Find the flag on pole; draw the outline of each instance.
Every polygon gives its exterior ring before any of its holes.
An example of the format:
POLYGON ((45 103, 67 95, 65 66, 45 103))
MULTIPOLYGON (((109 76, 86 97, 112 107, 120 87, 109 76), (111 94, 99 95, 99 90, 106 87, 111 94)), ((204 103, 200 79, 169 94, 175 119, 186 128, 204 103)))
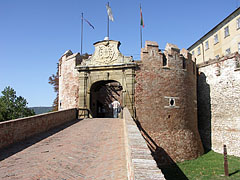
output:
POLYGON ((88 26, 91 26, 94 30, 95 28, 94 27, 87 19, 83 18, 85 21, 86 22, 90 25, 88 26))
POLYGON ((144 29, 144 24, 143 20, 142 11, 141 4, 140 7, 140 15, 141 19, 140 24, 144 29))
POLYGON ((109 19, 112 21, 114 21, 114 20, 111 8, 108 3, 106 6, 109 19))

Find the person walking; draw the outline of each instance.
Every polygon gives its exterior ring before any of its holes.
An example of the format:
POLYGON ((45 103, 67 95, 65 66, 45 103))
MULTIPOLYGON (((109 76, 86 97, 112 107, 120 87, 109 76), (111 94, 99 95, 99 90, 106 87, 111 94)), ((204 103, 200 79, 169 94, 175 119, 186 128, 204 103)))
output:
POLYGON ((118 109, 120 108, 120 103, 116 100, 115 100, 111 103, 113 110, 113 118, 118 118, 118 113, 119 113, 118 109))

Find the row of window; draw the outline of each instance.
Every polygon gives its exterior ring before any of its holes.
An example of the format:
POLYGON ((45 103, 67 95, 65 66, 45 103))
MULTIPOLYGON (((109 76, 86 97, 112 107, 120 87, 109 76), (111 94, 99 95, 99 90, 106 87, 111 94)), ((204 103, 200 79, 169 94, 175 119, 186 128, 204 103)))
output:
MULTIPOLYGON (((229 48, 225 50, 225 55, 231 54, 231 49, 229 48)), ((238 43, 238 51, 240 54, 240 43, 238 43)), ((198 49, 198 55, 200 55, 200 46, 198 49)), ((217 59, 217 56, 216 57, 217 59)))
MULTIPOLYGON (((231 49, 229 48, 225 50, 225 55, 231 54, 231 49)), ((240 55, 240 41, 238 44, 238 52, 240 55)), ((214 57, 218 59, 218 58, 221 56, 217 55, 214 57)))
MULTIPOLYGON (((231 49, 229 48, 225 50, 225 55, 231 54, 231 49)), ((221 56, 218 55, 216 55, 215 58, 217 59, 221 56)))
MULTIPOLYGON (((229 48, 228 47, 225 51, 225 55, 227 55, 231 54, 231 49, 229 48)), ((240 55, 240 41, 238 44, 238 52, 240 55)), ((216 55, 215 58, 219 58, 219 55, 216 55)), ((200 46, 198 49, 198 53, 200 50, 200 46)))
MULTIPOLYGON (((229 30, 229 26, 226 26, 224 29, 224 38, 228 37, 230 35, 229 30)), ((215 34, 214 37, 214 45, 218 43, 219 41, 218 34, 215 34)), ((237 26, 237 30, 240 29, 240 17, 236 20, 237 26)), ((209 42, 207 41, 205 41, 205 51, 209 49, 209 42)), ((197 55, 200 55, 201 54, 201 50, 200 45, 197 49, 197 55)), ((226 51, 226 54, 230 54, 231 52, 229 47, 226 51)), ((196 54, 194 53, 196 52, 192 51, 192 55, 196 54)))

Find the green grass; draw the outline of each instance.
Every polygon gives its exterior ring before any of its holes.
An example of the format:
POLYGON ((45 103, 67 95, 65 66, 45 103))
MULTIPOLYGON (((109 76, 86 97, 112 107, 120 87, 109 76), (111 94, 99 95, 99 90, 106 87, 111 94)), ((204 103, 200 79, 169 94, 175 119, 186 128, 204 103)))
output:
POLYGON ((240 157, 230 156, 228 154, 229 177, 225 177, 224 174, 224 159, 223 154, 216 153, 212 151, 211 151, 206 154, 202 155, 202 156, 195 160, 185 161, 181 163, 177 163, 178 167, 182 170, 189 180, 231 180, 240 180, 240 157))

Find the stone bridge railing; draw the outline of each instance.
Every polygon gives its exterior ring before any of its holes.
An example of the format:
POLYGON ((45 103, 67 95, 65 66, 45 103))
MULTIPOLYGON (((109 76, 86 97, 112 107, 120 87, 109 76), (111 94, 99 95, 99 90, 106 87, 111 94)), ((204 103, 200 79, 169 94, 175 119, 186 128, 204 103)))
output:
POLYGON ((16 142, 18 142, 36 134, 41 133, 70 121, 75 120, 77 119, 78 111, 77 109, 67 109, 69 110, 64 110, 55 112, 51 112, 39 115, 23 118, 1 122, 0 123, 0 149, 10 145, 16 142))
POLYGON ((124 107, 123 112, 123 117, 125 125, 125 137, 126 151, 128 174, 128 180, 165 180, 164 176, 159 168, 158 168, 156 163, 151 154, 151 152, 147 145, 136 124, 132 118, 130 113, 128 109, 124 107))

